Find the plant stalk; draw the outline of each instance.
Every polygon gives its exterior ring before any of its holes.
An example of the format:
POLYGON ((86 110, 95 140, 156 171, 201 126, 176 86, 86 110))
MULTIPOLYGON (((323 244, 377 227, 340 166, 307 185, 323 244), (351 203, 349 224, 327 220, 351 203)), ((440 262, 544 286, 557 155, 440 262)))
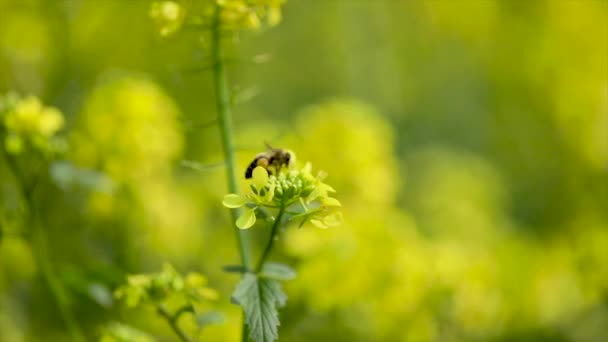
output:
MULTIPOLYGON (((220 16, 221 8, 217 4, 212 31, 212 52, 213 74, 216 97, 217 118, 221 136, 226 166, 226 174, 229 192, 237 194, 239 193, 237 185, 233 130, 232 125, 232 115, 230 103, 230 97, 225 67, 223 60, 223 49, 221 35, 221 23, 220 16)), ((248 237, 246 231, 240 229, 233 223, 238 247, 240 254, 242 265, 247 269, 251 267, 248 237)), ((238 209, 231 209, 232 221, 235 223, 239 213, 238 209)))
POLYGON ((47 285, 57 305, 61 317, 65 324, 72 341, 77 342, 84 342, 85 338, 74 316, 69 307, 68 299, 61 282, 57 276, 53 268, 48 250, 48 241, 44 228, 39 224, 33 196, 33 185, 28 184, 19 167, 15 159, 6 152, 1 146, 0 148, 3 152, 11 173, 16 181, 25 207, 26 215, 26 221, 31 230, 31 241, 35 259, 41 270, 43 278, 47 285))
MULTIPOLYGON (((220 5, 216 3, 213 24, 211 29, 212 41, 212 46, 211 50, 212 58, 213 75, 216 100, 217 119, 221 137, 226 166, 226 174, 229 193, 239 194, 237 183, 234 141, 232 123, 232 116, 229 90, 224 61, 224 54, 221 35, 221 9, 220 5)), ((242 266, 248 270, 251 268, 251 263, 248 237, 247 232, 236 227, 235 222, 239 215, 239 209, 230 209, 231 215, 242 266)), ((245 319, 245 315, 243 311, 242 316, 242 333, 241 338, 243 342, 248 342, 248 331, 245 319)))
POLYGON ((179 310, 173 315, 162 305, 158 305, 157 308, 158 313, 164 318, 165 318, 173 330, 182 342, 190 342, 193 340, 178 326, 177 321, 181 313, 188 311, 192 308, 188 307, 185 307, 179 310))
POLYGON ((271 231, 269 240, 257 265, 256 271, 259 272, 262 270, 263 266, 271 251, 277 234, 278 234, 278 229, 283 216, 285 212, 285 207, 286 206, 282 205, 279 210, 277 217, 273 223, 271 231))

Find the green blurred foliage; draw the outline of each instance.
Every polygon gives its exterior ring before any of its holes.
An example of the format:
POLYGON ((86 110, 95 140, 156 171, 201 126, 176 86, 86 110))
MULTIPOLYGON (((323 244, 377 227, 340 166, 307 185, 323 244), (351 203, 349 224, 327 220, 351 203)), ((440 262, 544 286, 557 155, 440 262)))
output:
MULTIPOLYGON (((235 106, 239 175, 266 142, 295 151, 299 159, 325 171, 343 206, 344 224, 330 229, 289 227, 272 257, 295 265, 299 277, 285 284, 289 303, 281 312, 280 341, 515 341, 530 340, 599 341, 608 333, 608 42, 608 2, 601 0, 469 0, 447 1, 364 0, 292 1, 282 6, 282 24, 273 29, 239 33, 230 54, 230 76, 239 99, 252 98, 235 106)), ((216 125, 214 96, 208 67, 209 45, 199 29, 185 26, 165 39, 158 34, 159 23, 149 18, 151 1, 137 0, 0 0, 0 94, 11 90, 40 97, 42 102, 65 113, 69 148, 63 164, 55 165, 36 191, 41 218, 50 240, 52 261, 69 294, 69 304, 92 341, 107 327, 113 327, 118 337, 175 339, 168 327, 152 308, 123 309, 111 300, 111 291, 124 282, 126 274, 157 272, 166 261, 184 273, 203 272, 221 297, 208 308, 225 312, 225 322, 207 327, 201 336, 211 341, 237 341, 240 335, 240 311, 227 301, 238 279, 223 272, 221 267, 239 261, 228 212, 221 205, 226 189, 220 142, 216 125)), ((3 159, 0 168, 0 341, 66 341, 67 333, 33 256, 15 183, 3 159)), ((260 253, 267 231, 253 228, 254 252, 260 253)), ((197 1, 182 1, 195 8, 197 1)))

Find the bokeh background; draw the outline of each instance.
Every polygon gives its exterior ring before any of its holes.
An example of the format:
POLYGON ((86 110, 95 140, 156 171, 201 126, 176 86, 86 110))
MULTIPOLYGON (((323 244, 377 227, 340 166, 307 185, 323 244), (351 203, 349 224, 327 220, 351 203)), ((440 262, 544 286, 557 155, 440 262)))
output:
MULTIPOLYGON (((324 170, 344 207, 345 224, 330 230, 288 228, 273 256, 295 266, 299 277, 287 284, 288 304, 281 312, 280 341, 600 341, 608 335, 608 2, 600 0, 443 0, 290 0, 284 7, 282 24, 270 30, 241 34, 230 49, 230 79, 239 100, 234 111, 240 174, 265 142, 294 150, 300 160, 324 170)), ((226 188, 221 150, 209 64, 208 44, 194 28, 162 40, 148 15, 149 0, 0 0, 0 94, 10 90, 35 95, 66 113, 70 163, 102 173, 108 179, 79 186, 58 184, 50 179, 36 192, 50 244, 51 260, 69 293, 70 306, 92 341, 112 322, 123 322, 166 341, 175 339, 168 327, 151 309, 126 310, 115 304, 110 293, 130 273, 157 271, 166 260, 182 271, 202 271, 221 297, 209 307, 224 311, 225 321, 204 331, 207 341, 237 341, 240 333, 240 309, 228 301, 238 277, 224 273, 221 266, 239 262, 228 213, 220 204, 226 188)), ((0 341, 62 341, 68 338, 54 302, 43 282, 19 218, 19 197, 3 159, 0 169, 2 232, 0 243, 0 341)), ((256 254, 268 232, 263 227, 250 230, 256 254)))

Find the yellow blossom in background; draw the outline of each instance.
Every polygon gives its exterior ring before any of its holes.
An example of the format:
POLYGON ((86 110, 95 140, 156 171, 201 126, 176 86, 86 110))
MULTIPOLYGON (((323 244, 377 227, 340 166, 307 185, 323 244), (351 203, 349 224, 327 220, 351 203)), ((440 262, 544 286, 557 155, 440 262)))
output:
POLYGON ((151 6, 149 12, 150 17, 152 18, 159 29, 160 35, 165 37, 174 34, 181 28, 186 14, 184 8, 178 3, 174 1, 154 1, 151 6))
POLYGON ((281 6, 285 0, 255 0, 251 1, 239 0, 215 0, 220 8, 221 20, 222 24, 230 27, 237 28, 241 26, 248 29, 259 29, 265 24, 271 27, 280 23, 281 19, 281 6))
POLYGON ((9 94, 0 99, 3 104, 0 109, 0 117, 6 133, 4 144, 7 151, 14 154, 18 154, 28 145, 44 153, 51 152, 58 147, 59 140, 53 138, 63 126, 65 121, 63 115, 57 108, 43 105, 41 101, 37 97, 31 96, 21 98, 14 94, 9 94))
POLYGON ((284 289, 288 304, 279 311, 279 341, 302 342, 548 341, 597 342, 607 335, 608 319, 608 176, 608 3, 604 0, 330 1, 234 0, 66 1, 0 0, 0 91, 14 89, 17 93, 0 94, 0 153, 0 200, 0 341, 66 341, 68 326, 59 319, 62 298, 89 341, 173 341, 177 337, 155 307, 159 300, 173 311, 191 296, 220 300, 197 303, 197 312, 184 312, 178 323, 196 341, 241 341, 242 308, 229 300, 244 271, 235 239, 234 220, 249 243, 252 265, 265 253, 264 242, 275 241, 269 260, 294 267, 284 289), (214 79, 214 47, 219 43, 226 76, 238 192, 227 195, 226 160, 214 79), (47 236, 49 260, 66 295, 55 298, 42 277, 45 265, 36 260, 18 175, 31 182, 39 221, 47 236), (297 152, 299 163, 275 173, 259 166, 248 180, 244 175, 253 158, 265 149, 265 143, 297 152), (198 315, 212 309, 222 311, 223 322, 198 315), (278 221, 279 207, 287 197, 290 206, 278 221), (11 174, 8 163, 14 160, 23 172, 11 174), (239 209, 240 217, 232 217, 226 207, 239 209), (122 302, 145 305, 119 309, 122 302), (285 20, 279 29, 264 33, 285 20), (275 222, 283 223, 272 235, 275 222))
POLYGON ((173 178, 172 171, 181 153, 183 143, 178 122, 179 111, 175 104, 157 84, 143 77, 128 75, 110 75, 96 87, 86 102, 83 112, 75 126, 71 139, 73 158, 78 165, 101 170, 130 194, 126 198, 123 191, 113 195, 100 193, 92 194, 90 201, 91 209, 98 214, 113 215, 122 212, 132 200, 139 210, 130 210, 128 216, 140 222, 140 227, 152 230, 152 247, 183 253, 183 248, 193 248, 191 237, 196 211, 192 202, 188 202, 184 196, 186 190, 173 178))
MULTIPOLYGON (((318 317, 334 314, 341 317, 340 324, 371 340, 420 341, 445 340, 456 334, 470 338, 500 336, 508 326, 524 328, 531 324, 546 324, 559 328, 560 324, 597 306, 600 299, 592 295, 606 287, 598 282, 583 281, 589 274, 579 272, 573 264, 586 249, 584 242, 573 246, 535 241, 517 231, 504 212, 505 186, 496 168, 484 159, 463 151, 451 151, 435 146, 409 152, 408 178, 417 180, 404 194, 415 199, 411 213, 403 209, 389 185, 400 183, 390 143, 392 134, 386 123, 370 107, 349 101, 332 101, 301 111, 296 129, 299 134, 290 143, 300 154, 324 165, 330 172, 330 181, 340 187, 346 220, 342 226, 330 231, 287 230, 286 253, 299 260, 298 281, 289 284, 289 292, 294 301, 306 303, 318 317), (323 153, 323 143, 332 140, 332 150, 323 153), (367 321, 364 331, 352 322, 367 321), (364 174, 369 188, 356 180, 364 174), (362 153, 375 163, 366 163, 362 153)), ((309 337, 298 330, 284 329, 290 341, 306 341, 309 337)), ((589 233, 598 237, 597 247, 604 243, 595 229, 577 232, 577 238, 587 242, 589 233)), ((585 262, 601 262, 604 258, 596 252, 589 252, 585 262)), ((596 274, 596 279, 607 279, 605 272, 596 274)), ((301 317, 300 324, 305 324, 312 317, 301 317)))
POLYGON ((366 203, 375 206, 394 203, 398 189, 406 177, 397 171, 397 161, 391 157, 393 153, 394 133, 389 124, 371 107, 358 101, 348 100, 334 100, 304 108, 298 114, 296 120, 296 133, 287 138, 286 144, 296 147, 301 160, 309 160, 315 165, 322 165, 330 176, 328 180, 336 188, 345 189, 352 198, 357 198, 357 202, 366 203), (323 144, 330 146, 332 153, 320 152, 328 149, 323 144))
POLYGON ((187 13, 185 8, 180 2, 174 1, 156 1, 151 4, 149 11, 149 15, 159 30, 161 36, 166 37, 177 33, 188 19, 195 24, 200 24, 211 25, 215 19, 216 5, 219 12, 219 25, 224 29, 239 30, 243 29, 252 30, 258 30, 264 26, 272 27, 278 25, 282 18, 281 7, 285 0, 208 0, 201 3, 203 9, 200 14, 195 11, 191 13, 187 13))

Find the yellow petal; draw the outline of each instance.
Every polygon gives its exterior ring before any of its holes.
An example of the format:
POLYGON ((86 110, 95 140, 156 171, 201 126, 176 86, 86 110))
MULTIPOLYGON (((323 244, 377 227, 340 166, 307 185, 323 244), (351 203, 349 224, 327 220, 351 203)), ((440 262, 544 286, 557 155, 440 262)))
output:
POLYGON ((336 206, 340 207, 342 206, 340 202, 337 199, 329 197, 324 197, 321 202, 325 206, 336 206))
POLYGON ((264 186, 265 186, 267 182, 269 177, 268 173, 266 169, 260 166, 257 166, 253 171, 252 176, 253 182, 256 187, 256 188, 260 189, 264 186))
POLYGON ((236 222, 236 226, 240 229, 247 229, 251 227, 255 224, 256 221, 255 208, 251 209, 249 209, 244 212, 243 213, 237 220, 236 222))
POLYGON ((335 193, 337 191, 327 184, 321 182, 321 183, 318 184, 318 187, 322 189, 323 191, 327 192, 331 192, 335 193))
POLYGON ((319 228, 325 229, 329 228, 329 227, 319 220, 313 219, 311 219, 310 222, 314 225, 319 228))
POLYGON ((243 206, 247 201, 245 198, 239 195, 235 194, 229 194, 225 195, 223 200, 222 203, 225 207, 230 208, 237 208, 243 206))

